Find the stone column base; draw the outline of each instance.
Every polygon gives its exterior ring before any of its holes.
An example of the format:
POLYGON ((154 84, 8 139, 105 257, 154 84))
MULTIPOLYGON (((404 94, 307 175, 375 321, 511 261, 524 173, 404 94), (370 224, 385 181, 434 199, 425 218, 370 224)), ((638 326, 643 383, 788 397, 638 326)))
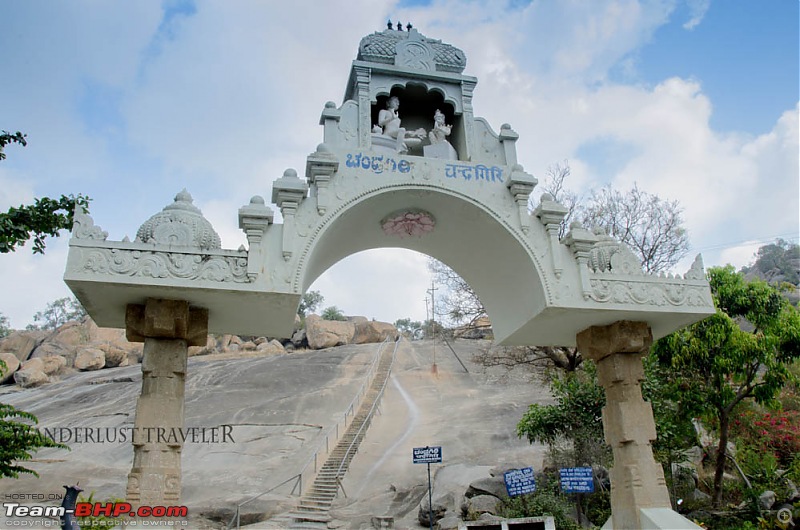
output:
MULTIPOLYGON (((662 530, 693 530, 702 528, 676 512, 668 508, 644 508, 639 510, 639 516, 642 529, 662 530)), ((613 519, 613 515, 602 527, 603 530, 614 530, 613 519)))

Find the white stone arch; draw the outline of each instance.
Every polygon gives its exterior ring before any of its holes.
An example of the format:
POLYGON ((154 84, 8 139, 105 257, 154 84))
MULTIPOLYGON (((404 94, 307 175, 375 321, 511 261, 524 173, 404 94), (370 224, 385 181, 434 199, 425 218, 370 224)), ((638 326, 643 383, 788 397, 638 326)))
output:
MULTIPOLYGON (((641 398, 642 358, 653 340, 714 313, 714 305, 700 255, 685 274, 646 274, 629 248, 607 237, 573 225, 562 240, 557 234, 567 210, 546 193, 531 213, 527 200, 538 181, 516 162, 516 131, 504 124, 497 135, 485 121, 473 117, 472 96, 478 79, 462 74, 467 59, 459 49, 417 33, 388 29, 362 38, 340 108, 327 102, 320 118, 324 140, 307 159, 304 180, 291 168, 272 184, 272 202, 280 209, 284 223, 274 223, 274 212, 259 195, 239 210, 239 223, 249 243, 235 250, 218 248, 213 230, 183 191, 132 240, 111 241, 89 216, 77 211, 64 280, 99 326, 125 327, 129 340, 144 342, 143 385, 135 422, 136 429, 183 424, 183 392, 189 346, 204 346, 208 332, 285 337, 293 332, 297 306, 306 287, 329 267, 345 257, 370 248, 397 247, 418 251, 446 262, 475 289, 492 319, 496 340, 506 345, 575 345, 598 365, 598 379, 608 396, 603 419, 605 435, 614 452, 611 500, 613 516, 605 528, 698 528, 672 511, 662 471, 651 455, 655 426, 650 405, 641 398), (413 84, 441 94, 460 118, 463 135, 448 136, 456 153, 424 148, 424 132, 415 136, 422 153, 405 144, 414 134, 394 136, 374 131, 370 118, 377 96, 413 84), (427 212, 436 222, 418 238, 397 239, 383 232, 381 221, 402 211, 427 212), (406 53, 409 43, 430 52, 422 56, 406 53)), ((137 443, 126 498, 136 504, 178 504, 180 489, 180 444, 137 443)))
POLYGON ((336 263, 349 256, 365 250, 391 247, 412 250, 435 258, 447 264, 471 285, 483 303, 500 334, 517 329, 533 314, 551 303, 552 293, 543 273, 543 266, 527 240, 521 237, 506 217, 478 199, 463 192, 424 184, 396 184, 365 192, 340 205, 311 235, 299 259, 293 286, 303 293, 319 276, 336 263), (433 231, 422 236, 394 237, 388 241, 380 226, 386 212, 407 211, 437 212, 433 231))

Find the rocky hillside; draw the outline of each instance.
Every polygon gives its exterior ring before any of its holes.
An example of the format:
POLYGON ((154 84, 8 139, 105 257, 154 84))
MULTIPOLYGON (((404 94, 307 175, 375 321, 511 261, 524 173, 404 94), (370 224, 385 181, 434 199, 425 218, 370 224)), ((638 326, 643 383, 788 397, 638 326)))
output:
MULTIPOLYGON (((443 464, 433 464, 435 509, 453 526, 466 506, 477 512, 493 510, 496 498, 475 492, 498 487, 502 469, 523 465, 541 469, 544 450, 516 437, 516 424, 530 403, 552 400, 544 385, 531 384, 528 378, 504 378, 469 361, 487 342, 460 339, 452 344, 469 373, 449 349, 439 343, 401 341, 380 408, 342 484, 347 496, 340 494, 331 513, 336 528, 369 528, 373 517, 392 517, 396 528, 420 528, 419 515, 428 486, 425 466, 411 464, 412 448, 435 444, 443 447, 443 464)), ((303 471, 308 482, 315 458, 335 434, 355 397, 361 392, 378 346, 373 344, 354 344, 318 350, 296 350, 292 353, 264 353, 263 342, 215 337, 214 353, 195 354, 189 361, 186 395, 186 428, 230 428, 230 440, 190 441, 184 445, 182 502, 189 506, 191 528, 218 528, 233 515, 236 505, 271 488, 303 471)), ((41 476, 0 481, 0 493, 39 492, 47 495, 61 493, 61 485, 78 483, 97 499, 123 497, 133 452, 129 441, 109 440, 107 436, 131 426, 141 382, 141 368, 132 364, 140 353, 135 345, 126 351, 129 365, 84 372, 73 367, 83 348, 74 345, 64 351, 49 350, 37 360, 54 355, 74 356, 51 383, 29 388, 9 384, 0 386, 1 400, 38 415, 42 427, 71 436, 70 451, 50 449, 39 452, 30 464, 41 476), (86 432, 94 433, 94 440, 87 441, 86 432)), ((244 520, 253 528, 282 528, 295 501, 291 482, 243 507, 244 520)), ((102 335, 110 352, 123 347, 105 331, 87 325, 66 327, 58 334, 78 336, 80 345, 95 345, 102 335)))
MULTIPOLYGON (((0 341, 0 357, 7 367, 0 373, 0 384, 16 384, 23 388, 34 387, 61 380, 64 376, 77 372, 129 366, 141 362, 143 345, 126 341, 124 330, 97 327, 89 316, 80 321, 71 321, 52 331, 16 331, 0 341)), ((209 336, 205 347, 189 347, 189 355, 235 354, 280 355, 307 349, 320 349, 349 344, 381 343, 387 337, 394 339, 399 335, 394 325, 368 320, 364 317, 351 317, 345 321, 327 321, 316 315, 309 315, 303 326, 297 317, 295 330, 291 339, 282 341, 265 337, 242 337, 233 335, 209 336)))

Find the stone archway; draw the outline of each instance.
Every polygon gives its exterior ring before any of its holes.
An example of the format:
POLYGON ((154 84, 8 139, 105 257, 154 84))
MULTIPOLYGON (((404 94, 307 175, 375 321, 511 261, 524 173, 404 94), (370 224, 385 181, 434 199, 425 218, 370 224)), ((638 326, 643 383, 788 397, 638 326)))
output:
MULTIPOLYGON (((247 234, 248 248, 226 251, 186 191, 141 226, 135 241, 110 241, 88 215, 77 212, 64 280, 99 326, 125 327, 129 340, 144 341, 143 388, 137 407, 135 427, 182 426, 187 345, 203 343, 208 332, 286 336, 291 333, 296 309, 305 288, 327 268, 347 256, 370 248, 401 247, 431 255, 452 266, 479 294, 493 321, 496 340, 504 344, 575 346, 595 360, 608 403, 603 416, 606 441, 613 447, 612 504, 614 528, 694 528, 692 524, 671 511, 661 469, 653 459, 650 443, 656 437, 651 409, 640 397, 641 358, 653 340, 715 312, 700 256, 685 276, 645 274, 628 247, 574 224, 562 240, 557 233, 567 210, 545 193, 532 213, 528 209, 529 196, 538 182, 517 163, 517 133, 505 123, 497 134, 484 119, 473 117, 472 94, 478 79, 462 74, 466 61, 463 51, 417 33, 386 30, 363 38, 341 106, 329 101, 322 110, 323 141, 306 160, 304 179, 291 168, 273 183, 271 200, 280 210, 284 222, 274 223, 274 212, 259 195, 239 210, 239 226, 247 234), (455 109, 451 125, 417 116, 429 129, 406 130, 396 108, 382 109, 373 124, 374 105, 393 88, 413 81, 422 94, 436 94, 455 109)), ((179 498, 181 443, 134 439, 134 461, 128 484, 129 501, 159 505, 179 498)))

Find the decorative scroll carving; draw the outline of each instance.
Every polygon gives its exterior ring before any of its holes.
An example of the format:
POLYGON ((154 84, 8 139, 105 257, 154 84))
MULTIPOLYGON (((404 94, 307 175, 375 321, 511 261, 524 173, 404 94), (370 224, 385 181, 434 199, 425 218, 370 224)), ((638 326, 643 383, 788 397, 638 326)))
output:
POLYGON ((83 208, 77 204, 74 215, 72 231, 72 237, 78 239, 87 239, 105 241, 108 235, 109 234, 100 227, 95 225, 93 220, 88 214, 84 213, 83 208))
POLYGON ((244 256, 228 256, 135 250, 95 248, 87 251, 77 270, 101 274, 135 277, 186 279, 219 282, 248 283, 247 266, 248 259, 244 256))
POLYGON ((646 304, 658 306, 709 306, 714 304, 710 298, 707 285, 695 285, 682 283, 660 281, 654 277, 649 277, 647 282, 612 279, 591 279, 591 298, 600 303, 637 304, 646 304))

